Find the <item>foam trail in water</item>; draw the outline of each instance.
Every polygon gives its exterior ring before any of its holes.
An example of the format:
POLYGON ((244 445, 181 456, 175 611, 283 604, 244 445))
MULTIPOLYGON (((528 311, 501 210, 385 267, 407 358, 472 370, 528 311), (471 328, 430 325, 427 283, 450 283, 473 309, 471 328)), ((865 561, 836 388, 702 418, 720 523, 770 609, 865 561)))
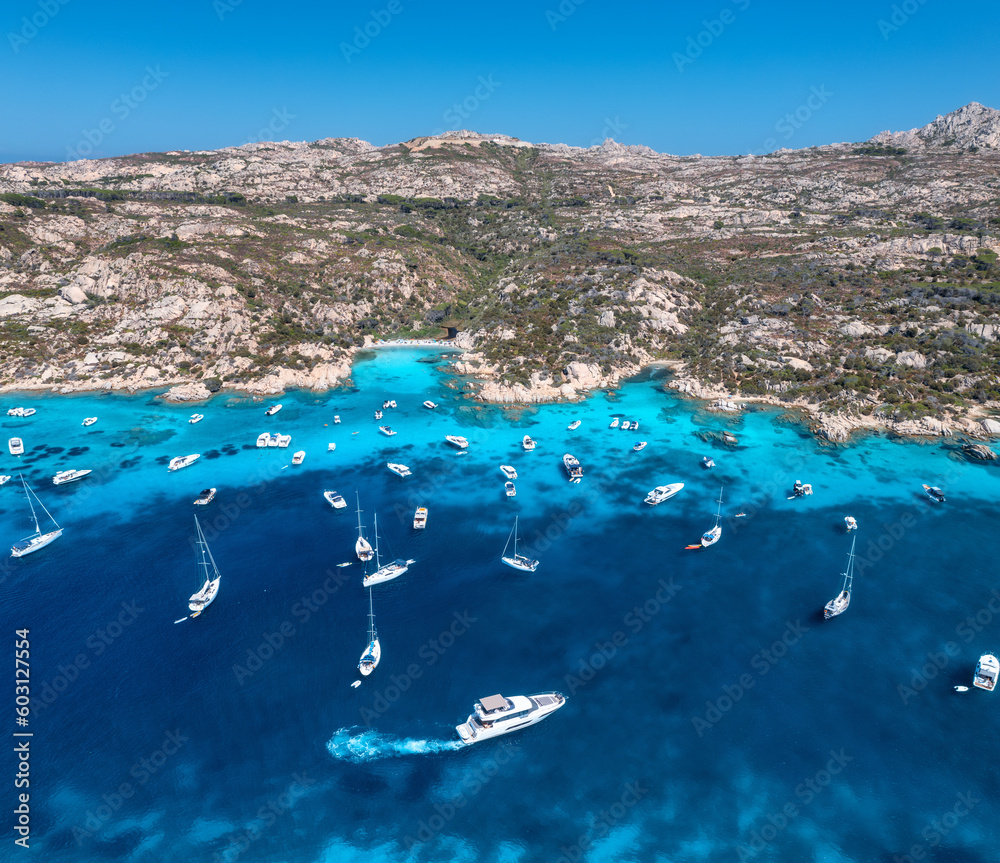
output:
POLYGON ((463 745, 460 741, 432 740, 425 740, 410 738, 403 739, 381 734, 373 730, 352 734, 352 729, 340 728, 327 744, 328 751, 336 758, 357 763, 372 761, 392 757, 434 753, 462 749, 463 745))

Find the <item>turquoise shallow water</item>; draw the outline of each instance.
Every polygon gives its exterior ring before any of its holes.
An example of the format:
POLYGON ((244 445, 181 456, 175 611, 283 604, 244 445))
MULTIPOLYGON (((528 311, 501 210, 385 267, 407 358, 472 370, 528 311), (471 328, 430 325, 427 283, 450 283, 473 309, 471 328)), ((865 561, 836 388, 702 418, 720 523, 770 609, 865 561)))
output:
MULTIPOLYGON (((1000 469, 957 460, 944 445, 867 436, 848 447, 825 447, 774 411, 711 416, 663 391, 656 373, 579 405, 544 406, 515 414, 465 401, 421 351, 393 348, 359 361, 352 391, 286 394, 276 417, 264 417, 262 404, 221 395, 200 407, 165 405, 148 396, 7 397, 6 402, 39 408, 31 419, 4 418, 5 431, 25 438, 25 457, 1 456, 0 472, 23 471, 66 534, 49 548, 2 567, 5 624, 32 630, 32 846, 48 860, 398 861, 402 860, 783 861, 993 860, 996 697, 979 691, 960 694, 981 652, 998 649, 995 546, 1000 469), (352 690, 366 636, 367 599, 353 555, 355 506, 335 513, 320 496, 329 487, 359 498, 368 534, 377 512, 383 553, 416 560, 408 574, 374 590, 383 660, 371 678, 352 690), (480 695, 550 690, 569 695, 567 706, 539 726, 495 741, 456 750, 454 729, 480 695), (200 514, 223 577, 219 597, 201 618, 176 624, 199 582, 192 545, 192 499, 211 484, 219 497, 200 514), (825 623, 818 611, 838 590, 850 543, 842 518, 858 518, 856 588, 847 614, 825 623), (516 513, 527 552, 542 561, 536 574, 519 574, 498 562, 516 513), (723 485, 721 542, 706 551, 685 551, 712 522, 723 485), (672 480, 687 483, 680 495, 654 509, 641 503, 646 490, 672 480), (50 476, 65 466, 94 469, 88 480, 54 489, 50 476), (262 430, 292 434, 291 448, 259 450, 253 444, 262 430), (568 450, 586 469, 581 485, 567 484, 560 457, 568 450), (383 417, 399 434, 381 436, 372 412, 390 397, 400 404, 383 417), (500 463, 517 467, 517 498, 505 498, 500 463), (732 450, 697 436, 725 428, 740 438, 732 450), (923 481, 946 488, 948 503, 935 506, 920 492, 923 481), (170 457, 202 452, 193 467, 168 474, 170 457), (613 415, 640 420, 639 433, 608 429, 613 415), (796 478, 813 484, 813 497, 786 500, 796 478), (431 510, 425 532, 411 530, 416 505, 431 510), (463 457, 443 441, 452 432, 471 440, 463 457), (384 468, 387 460, 407 463, 414 475, 401 479, 384 468), (532 454, 519 449, 525 432, 539 443, 532 454), (718 462, 711 472, 698 464, 706 453, 718 462)), ((0 531, 12 542, 29 531, 24 497, 13 482, 0 489, 0 531)))

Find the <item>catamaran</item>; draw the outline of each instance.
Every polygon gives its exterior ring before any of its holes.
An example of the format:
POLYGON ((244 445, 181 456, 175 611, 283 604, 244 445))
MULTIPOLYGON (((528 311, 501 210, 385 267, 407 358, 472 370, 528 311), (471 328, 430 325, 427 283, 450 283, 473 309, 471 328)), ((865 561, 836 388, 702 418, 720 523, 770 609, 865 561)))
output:
POLYGON ((363 528, 361 522, 361 514, 359 498, 356 491, 356 497, 358 505, 357 513, 358 515, 358 528, 359 534, 355 547, 358 558, 363 562, 369 561, 374 555, 371 545, 363 536, 363 528))
POLYGON ((381 657, 381 648, 374 622, 372 599, 372 593, 369 589, 370 610, 369 617, 370 624, 369 627, 369 642, 359 662, 358 666, 360 673, 364 676, 369 676, 377 666, 381 657))
POLYGON ((501 559, 502 562, 511 567, 523 571, 535 572, 540 562, 530 558, 517 552, 517 542, 518 538, 517 531, 519 518, 515 517, 515 524, 505 546, 501 559), (508 548, 511 542, 513 538, 513 553, 508 556, 508 548))
POLYGON ((375 543, 374 551, 376 563, 376 569, 373 573, 364 575, 363 586, 368 587, 395 579, 408 571, 408 567, 414 560, 397 559, 383 566, 380 563, 377 527, 377 513, 374 521, 375 543))
POLYGON ((720 487, 720 497, 718 500, 718 506, 715 521, 715 525, 708 531, 703 534, 700 541, 701 547, 707 547, 716 543, 721 536, 722 531, 721 522, 721 507, 723 487, 720 487))
POLYGON ((62 535, 62 530, 34 492, 28 487, 23 475, 19 475, 22 481, 31 512, 31 516, 35 526, 35 532, 29 536, 14 544, 11 553, 12 557, 21 557, 43 548, 62 535), (37 515, 32 501, 32 497, 38 504, 55 527, 55 529, 43 534, 40 529, 37 515))
POLYGON ((528 696, 515 696, 508 698, 499 694, 481 698, 474 706, 474 712, 466 722, 456 727, 461 743, 467 745, 496 737, 536 724, 564 705, 567 699, 560 693, 552 691, 528 696))
POLYGON ((189 609, 192 613, 190 617, 196 617, 213 602, 218 593, 221 576, 215 563, 197 517, 195 516, 198 549, 200 557, 199 564, 203 571, 205 580, 201 589, 189 598, 189 609))
POLYGON ((852 545, 849 553, 847 569, 843 574, 843 582, 842 589, 836 598, 827 603, 824 607, 824 620, 838 615, 846 611, 850 603, 853 578, 853 569, 854 551, 856 540, 856 535, 852 540, 852 545))

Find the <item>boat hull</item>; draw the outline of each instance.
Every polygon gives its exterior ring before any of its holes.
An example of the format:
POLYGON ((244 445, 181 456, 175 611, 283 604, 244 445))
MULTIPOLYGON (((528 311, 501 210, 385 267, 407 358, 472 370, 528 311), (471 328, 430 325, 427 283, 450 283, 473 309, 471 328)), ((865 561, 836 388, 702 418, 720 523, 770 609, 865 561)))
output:
POLYGON ((369 575, 366 575, 363 580, 363 586, 368 587, 390 581, 401 576, 407 572, 409 562, 400 560, 382 567, 369 575))
POLYGON ((358 666, 359 672, 364 676, 370 675, 378 665, 381 657, 380 641, 376 638, 368 646, 362 656, 358 666))
POLYGON ((24 540, 12 546, 11 557, 22 557, 39 550, 45 547, 63 534, 62 528, 24 540))
POLYGON ((465 746, 502 736, 537 724, 565 705, 566 699, 560 692, 537 693, 528 697, 537 706, 531 713, 512 722, 497 721, 485 728, 475 714, 469 716, 468 721, 455 727, 461 743, 465 746), (546 704, 538 705, 536 699, 550 701, 546 704))

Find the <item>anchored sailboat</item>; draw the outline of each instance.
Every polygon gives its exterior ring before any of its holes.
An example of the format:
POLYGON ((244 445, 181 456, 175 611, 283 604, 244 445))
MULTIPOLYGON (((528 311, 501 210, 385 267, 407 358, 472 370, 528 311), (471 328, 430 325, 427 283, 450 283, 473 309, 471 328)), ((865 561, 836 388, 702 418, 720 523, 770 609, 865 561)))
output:
POLYGON ((533 572, 538 568, 539 561, 517 553, 517 536, 518 518, 515 516, 515 524, 509 536, 501 558, 502 562, 511 567, 523 571, 528 571, 533 572), (507 552, 512 538, 514 543, 513 554, 509 556, 507 552))
POLYGON ((373 608, 372 603, 372 592, 369 588, 370 611, 369 616, 369 643, 361 657, 358 667, 360 672, 363 676, 368 676, 377 666, 381 657, 381 648, 374 622, 373 608))
POLYGON ((202 530, 197 516, 195 516, 198 549, 200 557, 199 564, 203 571, 205 581, 201 589, 189 598, 189 608, 192 612, 191 617, 196 617, 215 600, 218 592, 221 577, 202 530))
POLYGON ((19 541, 12 546, 11 555, 15 557, 21 557, 43 548, 62 535, 62 530, 34 492, 27 485, 23 475, 19 474, 23 484, 31 512, 31 516, 35 527, 35 532, 29 536, 19 541), (32 501, 32 497, 37 502, 56 529, 43 534, 40 529, 38 518, 32 501))
POLYGON ((824 620, 838 615, 847 610, 850 602, 853 579, 853 569, 854 551, 856 540, 856 536, 852 540, 852 544, 848 559, 847 569, 843 575, 844 580, 841 591, 836 598, 827 603, 824 607, 824 620))
POLYGON ((373 557, 374 553, 370 544, 363 536, 363 528, 361 522, 361 513, 358 493, 356 491, 356 498, 358 505, 357 513, 358 515, 358 528, 359 534, 355 547, 358 558, 363 562, 367 562, 373 557))
POLYGON ((721 522, 721 508, 723 487, 720 487, 720 496, 718 500, 718 507, 714 526, 703 534, 700 541, 701 547, 707 547, 716 543, 721 536, 722 531, 721 522))
POLYGON ((363 578, 363 586, 368 587, 394 579, 408 571, 408 567, 414 560, 397 559, 383 566, 380 563, 378 544, 377 519, 377 513, 374 520, 375 546, 374 552, 376 563, 376 570, 363 578))

